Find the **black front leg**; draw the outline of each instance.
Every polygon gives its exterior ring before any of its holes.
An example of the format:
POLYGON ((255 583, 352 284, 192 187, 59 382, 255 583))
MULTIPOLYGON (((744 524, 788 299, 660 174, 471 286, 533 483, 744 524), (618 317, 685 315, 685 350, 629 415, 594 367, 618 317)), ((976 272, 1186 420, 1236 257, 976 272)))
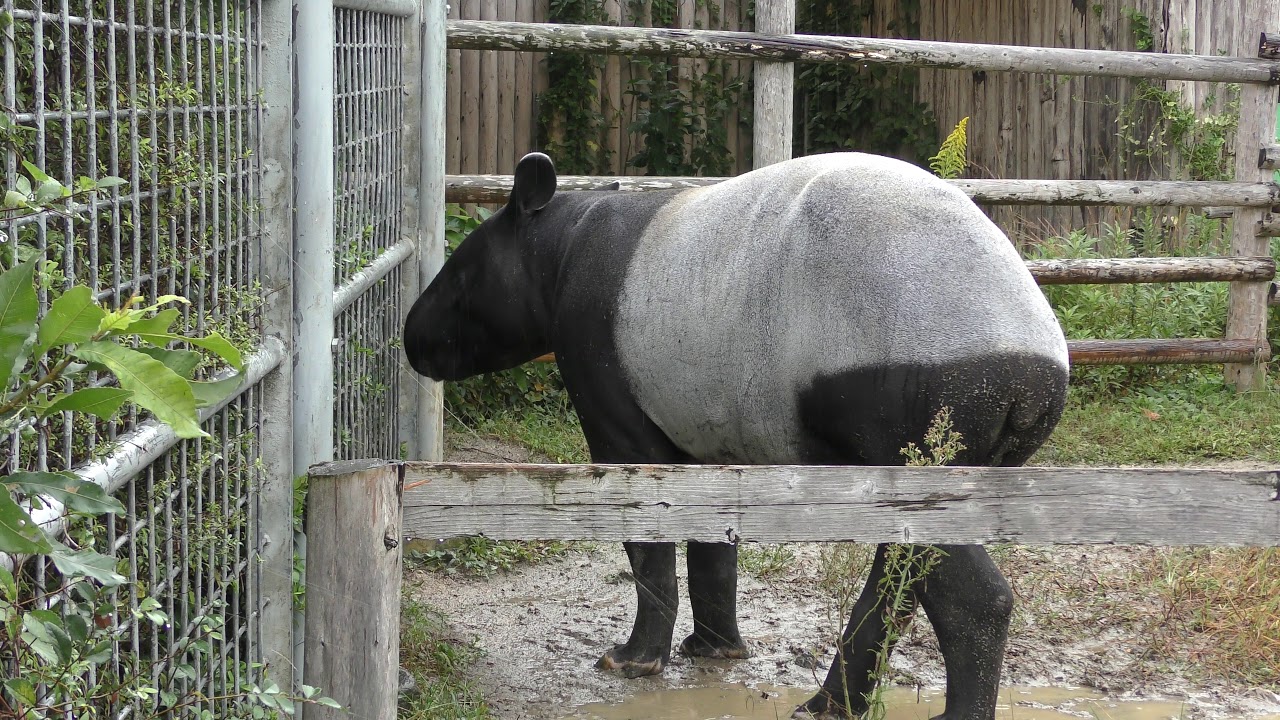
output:
POLYGON ((630 637, 625 644, 616 646, 598 661, 597 667, 609 670, 618 670, 630 678, 660 673, 670 658, 670 652, 678 606, 675 560, 675 545, 671 543, 642 543, 633 542, 624 544, 631 565, 637 592, 637 612, 630 637))

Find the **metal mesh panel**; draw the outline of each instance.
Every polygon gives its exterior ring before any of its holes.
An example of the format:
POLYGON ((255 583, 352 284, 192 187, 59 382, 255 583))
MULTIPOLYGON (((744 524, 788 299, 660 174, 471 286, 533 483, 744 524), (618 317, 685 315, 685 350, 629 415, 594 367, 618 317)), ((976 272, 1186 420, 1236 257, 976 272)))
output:
MULTIPOLYGON (((127 186, 75 195, 55 212, 0 223, 0 256, 5 266, 33 254, 59 262, 39 293, 42 309, 66 286, 88 283, 105 304, 115 305, 136 294, 149 298, 171 293, 185 296, 184 327, 202 333, 216 329, 250 351, 261 332, 257 206, 261 179, 256 157, 259 133, 260 4, 255 0, 46 0, 37 3, 0 0, 0 111, 23 129, 0 136, 0 181, 13 188, 26 159, 69 186, 79 177, 120 176, 127 186)), ((128 513, 72 528, 69 537, 115 554, 131 583, 119 589, 136 609, 140 592, 156 598, 176 621, 162 632, 135 626, 115 651, 109 672, 124 673, 136 667, 159 681, 176 683, 165 661, 192 634, 194 617, 212 612, 224 618, 221 640, 213 641, 214 664, 200 667, 192 686, 221 692, 236 665, 256 661, 252 563, 257 448, 254 434, 259 418, 256 390, 252 390, 204 424, 210 440, 185 442, 118 491, 128 513)), ((0 440, 0 458, 6 470, 69 469, 123 448, 115 440, 141 421, 136 411, 110 423, 69 416, 0 440)), ((41 590, 56 590, 57 579, 51 568, 29 568, 41 590)))
MULTIPOLYGON (((335 243, 335 283, 342 284, 402 239, 404 170, 401 132, 404 124, 403 19, 373 12, 337 9, 335 20, 335 243)), ((335 360, 335 456, 339 458, 370 457, 399 458, 397 413, 400 318, 398 269, 380 281, 337 317, 335 328, 338 345, 335 360)))

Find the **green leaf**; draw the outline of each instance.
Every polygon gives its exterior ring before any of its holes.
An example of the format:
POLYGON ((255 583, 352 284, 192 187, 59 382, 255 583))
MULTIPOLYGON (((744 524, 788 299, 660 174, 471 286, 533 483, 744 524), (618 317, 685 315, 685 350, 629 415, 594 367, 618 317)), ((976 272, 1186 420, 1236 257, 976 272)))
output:
POLYGON ((37 205, 47 205, 53 202, 69 195, 70 191, 59 182, 55 180, 49 179, 40 183, 35 192, 35 201, 37 205))
POLYGON ((3 209, 15 209, 29 206, 28 197, 22 193, 15 190, 9 190, 4 194, 3 205, 3 209))
POLYGON ((32 188, 30 180, 25 176, 19 175, 15 182, 16 191, 26 198, 32 194, 32 188))
POLYGON ((59 570, 66 576, 85 577, 98 581, 104 585, 113 586, 122 584, 127 580, 115 571, 115 559, 88 549, 74 551, 62 544, 56 542, 49 553, 59 570))
POLYGON ((84 657, 85 661, 93 665, 100 665, 111 659, 114 648, 114 643, 110 640, 104 640, 93 647, 93 649, 84 657))
POLYGON ((75 286, 65 292, 51 303, 49 310, 41 321, 38 335, 37 358, 52 347, 68 344, 76 344, 88 341, 97 331, 106 313, 94 300, 92 290, 86 286, 75 286))
POLYGON ((143 340, 159 347, 163 347, 171 342, 182 341, 215 353, 237 371, 243 370, 242 356, 238 349, 216 331, 203 338, 197 337, 188 337, 167 333, 145 333, 138 330, 136 322, 129 330, 137 333, 143 340))
POLYGON ((110 420, 116 413, 122 404, 132 396, 131 391, 118 388, 103 387, 99 388, 84 388, 59 397, 40 412, 45 417, 57 412, 68 411, 86 413, 104 420, 110 420))
POLYGON ((41 169, 30 162, 23 159, 22 163, 24 167, 30 175, 32 179, 39 183, 45 182, 51 179, 48 175, 44 173, 41 169))
POLYGON ((0 599, 11 603, 17 601, 17 588, 12 573, 2 565, 0 565, 0 599))
POLYGON ((320 697, 315 699, 315 702, 321 705, 335 709, 341 710, 343 707, 340 703, 333 699, 328 697, 320 697))
POLYGON ((23 350, 36 329, 38 306, 33 281, 34 270, 37 260, 33 259, 0 274, 0 393, 6 388, 15 369, 24 363, 23 350))
POLYGON ((74 352, 75 356, 83 360, 104 365, 117 377, 122 388, 133 392, 133 402, 153 413, 159 421, 170 425, 178 436, 185 439, 208 436, 198 425, 194 395, 188 382, 160 361, 146 354, 109 342, 95 341, 79 346, 74 352))
POLYGON ((70 473, 38 472, 19 472, 0 480, 0 484, 16 486, 29 495, 46 495, 60 502, 70 510, 87 514, 124 513, 125 509, 121 503, 107 494, 101 486, 70 473))
POLYGON ((160 362, 182 378, 189 380, 202 362, 202 357, 194 351, 166 350, 155 348, 138 348, 137 352, 144 354, 160 362))
POLYGON ((127 184, 127 181, 117 176, 106 176, 97 180, 96 185, 97 189, 107 189, 127 184))
POLYGON ((172 334, 168 331, 181 314, 177 308, 171 308, 156 313, 153 317, 135 321, 130 327, 132 331, 141 335, 157 335, 172 334))
POLYGON ((15 678, 3 681, 5 686, 19 702, 25 705, 32 706, 37 705, 38 701, 34 685, 30 680, 23 678, 15 678))
POLYGON ((27 554, 47 554, 51 548, 49 539, 30 517, 13 499, 7 490, 0 493, 0 552, 27 554))
POLYGON ((197 407, 205 407, 216 404, 243 384, 244 377, 241 373, 219 381, 207 382, 190 382, 191 388, 196 398, 197 407))

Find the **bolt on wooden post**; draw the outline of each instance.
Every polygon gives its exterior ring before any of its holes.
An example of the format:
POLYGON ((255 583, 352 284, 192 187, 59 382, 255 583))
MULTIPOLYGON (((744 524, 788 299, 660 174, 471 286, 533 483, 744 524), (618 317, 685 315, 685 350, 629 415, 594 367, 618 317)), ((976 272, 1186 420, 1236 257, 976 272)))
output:
MULTIPOLYGON (((1274 84, 1250 84, 1242 85, 1235 170, 1235 181, 1267 182, 1271 179, 1270 161, 1275 155, 1276 108, 1280 98, 1280 89, 1274 84)), ((1268 283, 1259 281, 1235 281, 1230 287, 1226 338, 1230 340, 1252 340, 1257 348, 1253 362, 1225 365, 1225 381, 1239 390, 1261 389, 1265 384, 1265 361, 1269 354, 1266 328, 1268 307, 1268 283)), ((1268 208, 1242 208, 1236 210, 1233 226, 1231 253, 1235 257, 1270 256, 1270 236, 1275 231, 1268 208)), ((1253 48, 1259 57, 1267 57, 1269 35, 1262 31, 1280 29, 1280 5, 1271 0, 1241 0, 1241 47, 1253 48)))

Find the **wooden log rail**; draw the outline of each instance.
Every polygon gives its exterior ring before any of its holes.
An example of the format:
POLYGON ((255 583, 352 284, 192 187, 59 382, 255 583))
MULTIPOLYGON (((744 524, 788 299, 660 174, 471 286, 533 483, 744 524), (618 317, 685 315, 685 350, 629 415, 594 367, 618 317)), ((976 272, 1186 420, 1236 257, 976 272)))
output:
POLYGON ((450 20, 446 31, 449 49, 543 51, 622 55, 677 56, 695 58, 720 58, 817 63, 875 64, 988 71, 1268 84, 1280 84, 1280 63, 1271 59, 995 45, 968 43, 789 34, 773 35, 743 32, 484 21, 450 20))
MULTIPOLYGON (((1280 185, 1269 182, 1192 181, 1135 181, 961 179, 948 181, 958 187, 976 202, 989 205, 1136 206, 1186 206, 1197 207, 1220 206, 1268 208, 1280 204, 1280 185)), ((636 176, 601 177, 589 176, 559 176, 556 181, 560 190, 594 190, 614 182, 618 183, 618 190, 629 192, 680 189, 710 186, 729 179, 724 177, 636 176)), ((446 179, 446 201, 453 203, 506 203, 514 181, 511 175, 448 175, 446 179)))
POLYGON ((436 538, 481 535, 494 539, 533 540, 764 542, 858 542, 1201 545, 1280 545, 1280 475, 1271 470, 1145 469, 1027 467, 1009 468, 959 467, 450 464, 386 463, 386 482, 403 477, 403 532, 410 537, 436 538))

